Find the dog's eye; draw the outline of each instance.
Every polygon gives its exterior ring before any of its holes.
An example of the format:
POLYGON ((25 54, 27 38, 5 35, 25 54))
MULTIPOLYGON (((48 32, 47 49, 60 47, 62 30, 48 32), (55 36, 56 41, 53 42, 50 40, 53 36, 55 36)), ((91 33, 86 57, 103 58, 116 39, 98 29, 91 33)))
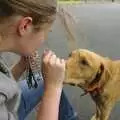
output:
POLYGON ((83 65, 89 65, 88 62, 84 59, 79 62, 83 65))
POLYGON ((73 56, 72 55, 71 52, 68 56, 69 57, 73 56))

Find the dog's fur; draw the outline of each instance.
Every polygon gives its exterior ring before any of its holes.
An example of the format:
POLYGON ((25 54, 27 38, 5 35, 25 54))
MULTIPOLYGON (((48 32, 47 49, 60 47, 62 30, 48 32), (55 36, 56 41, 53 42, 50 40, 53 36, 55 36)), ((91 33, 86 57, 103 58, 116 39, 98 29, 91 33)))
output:
POLYGON ((110 115, 110 113, 116 101, 120 99, 120 61, 113 61, 108 58, 103 57, 93 52, 83 49, 79 49, 74 51, 73 51, 69 57, 66 63, 66 74, 65 83, 73 85, 78 86, 83 89, 86 93, 90 93, 91 96, 94 101, 95 101, 96 105, 96 113, 92 118, 92 120, 108 120, 110 115))

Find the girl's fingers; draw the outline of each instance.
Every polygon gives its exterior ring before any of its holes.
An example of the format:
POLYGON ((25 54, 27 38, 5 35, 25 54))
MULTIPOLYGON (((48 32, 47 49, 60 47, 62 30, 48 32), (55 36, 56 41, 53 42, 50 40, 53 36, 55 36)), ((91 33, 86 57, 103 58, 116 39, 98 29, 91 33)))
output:
POLYGON ((45 55, 43 57, 43 61, 44 63, 48 63, 51 57, 54 53, 51 51, 50 51, 45 55))
POLYGON ((60 60, 61 63, 65 63, 65 60, 63 59, 60 60))
POLYGON ((60 59, 58 58, 56 58, 56 65, 60 65, 60 59))
POLYGON ((45 50, 43 53, 43 57, 47 55, 50 51, 49 50, 45 50))
POLYGON ((50 65, 55 65, 56 61, 56 55, 54 54, 50 57, 49 62, 50 65))

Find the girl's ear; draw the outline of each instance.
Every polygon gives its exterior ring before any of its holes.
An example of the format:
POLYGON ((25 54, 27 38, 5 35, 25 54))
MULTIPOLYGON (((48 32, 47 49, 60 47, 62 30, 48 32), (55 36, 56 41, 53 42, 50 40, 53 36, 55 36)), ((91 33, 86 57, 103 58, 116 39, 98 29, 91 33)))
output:
POLYGON ((23 36, 32 31, 33 28, 32 23, 32 18, 30 17, 22 17, 19 22, 17 29, 19 35, 22 36, 23 36))

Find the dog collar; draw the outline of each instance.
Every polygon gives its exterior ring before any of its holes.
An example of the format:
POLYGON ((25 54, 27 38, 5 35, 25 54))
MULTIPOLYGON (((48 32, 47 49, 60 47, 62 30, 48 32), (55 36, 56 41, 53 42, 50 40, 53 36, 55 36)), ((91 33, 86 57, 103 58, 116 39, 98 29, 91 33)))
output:
POLYGON ((102 75, 104 71, 104 67, 102 63, 100 66, 100 68, 97 73, 95 77, 92 81, 88 86, 86 89, 84 89, 85 92, 80 96, 84 96, 88 94, 89 93, 93 96, 95 96, 99 93, 101 92, 101 87, 100 82, 102 75))

